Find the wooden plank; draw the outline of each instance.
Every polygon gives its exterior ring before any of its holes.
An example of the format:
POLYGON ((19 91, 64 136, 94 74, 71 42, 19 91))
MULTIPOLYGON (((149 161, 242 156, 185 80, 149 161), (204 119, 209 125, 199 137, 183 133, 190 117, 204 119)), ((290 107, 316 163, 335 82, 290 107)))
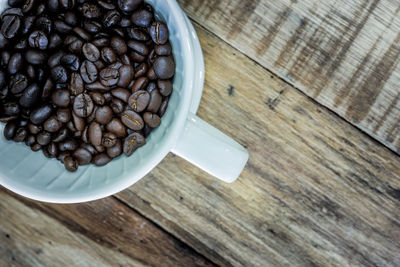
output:
POLYGON ((218 181, 179 158, 171 155, 146 177, 135 185, 117 195, 121 200, 135 208, 215 262, 221 265, 270 266, 322 266, 375 265, 384 266, 400 264, 400 159, 392 152, 287 84, 203 28, 196 26, 203 47, 207 72, 205 90, 198 115, 248 147, 250 160, 240 179, 232 184, 226 184, 218 181))
POLYGON ((181 242, 160 229, 151 222, 135 212, 114 198, 109 198, 93 202, 75 205, 54 205, 30 201, 6 192, 3 189, 0 193, 0 266, 7 266, 130 266, 208 266, 212 264, 181 242))
POLYGON ((289 83, 395 151, 400 154, 400 8, 398 0, 357 0, 353 1, 343 0, 330 1, 310 0, 277 0, 223 0, 219 1, 211 0, 198 1, 190 0, 179 0, 181 4, 190 17, 289 83))

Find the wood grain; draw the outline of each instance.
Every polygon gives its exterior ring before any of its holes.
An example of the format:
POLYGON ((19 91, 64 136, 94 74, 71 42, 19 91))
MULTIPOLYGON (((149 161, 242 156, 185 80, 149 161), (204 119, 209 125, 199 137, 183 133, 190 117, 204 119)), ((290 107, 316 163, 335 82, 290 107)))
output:
POLYGON ((181 242, 160 229, 151 222, 113 198, 109 198, 93 202, 75 205, 60 205, 46 204, 27 200, 2 190, 0 194, 0 266, 137 266, 208 266, 213 265, 181 242))
POLYGON ((198 115, 248 147, 250 160, 240 179, 231 185, 218 181, 179 158, 171 155, 146 177, 135 185, 117 195, 119 199, 130 205, 218 264, 225 266, 347 266, 351 265, 382 266, 400 265, 400 158, 393 153, 328 110, 320 106, 211 33, 196 25, 204 52, 207 72, 205 90, 198 115))
POLYGON ((200 1, 188 0, 179 0, 181 4, 190 17, 289 83, 370 135, 400 154, 400 14, 400 5, 398 1, 388 0, 360 0, 350 1, 344 0, 330 1, 308 0, 283 0, 279 1, 269 0, 223 0, 219 1, 211 0, 200 1))

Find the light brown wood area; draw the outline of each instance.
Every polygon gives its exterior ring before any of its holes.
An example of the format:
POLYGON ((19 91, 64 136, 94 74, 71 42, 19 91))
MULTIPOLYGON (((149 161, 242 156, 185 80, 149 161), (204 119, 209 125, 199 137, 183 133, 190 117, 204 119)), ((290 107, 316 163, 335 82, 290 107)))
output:
POLYGON ((170 155, 153 171, 134 186, 110 198, 78 205, 56 205, 39 203, 19 197, 4 189, 0 190, 0 266, 231 266, 400 266, 400 156, 393 151, 398 149, 398 126, 399 102, 389 105, 399 96, 399 90, 394 82, 398 74, 396 55, 384 57, 386 45, 393 42, 393 27, 400 27, 397 17, 390 15, 396 11, 395 1, 264 1, 186 1, 179 1, 193 20, 203 48, 206 67, 206 83, 198 115, 235 139, 249 150, 250 159, 240 178, 230 185, 221 182, 176 156, 170 155), (359 12, 353 19, 363 24, 355 38, 353 22, 346 36, 341 30, 348 18, 359 12), (383 36, 363 66, 360 62, 366 57, 365 52, 376 34, 383 36), (309 20, 297 35, 290 49, 285 38, 295 37, 297 19, 309 20), (309 40, 313 36, 308 27, 321 28, 314 43, 309 40), (365 33, 365 28, 379 29, 386 25, 385 31, 365 33), (375 78, 389 75, 381 87, 375 78), (321 54, 328 55, 318 68, 313 64, 321 59, 321 54), (277 50, 284 54, 277 65, 277 50), (344 83, 354 77, 354 87, 344 83), (362 119, 360 106, 368 109, 362 119), (393 141, 386 140, 393 127, 393 141), (336 36, 336 45, 329 43, 336 36), (389 73, 386 64, 393 64, 389 73), (374 102, 366 96, 376 96, 374 102), (383 121, 374 133, 378 121, 383 121), (365 12, 372 13, 365 20, 365 12), (368 81, 364 88, 358 85, 368 81), (341 23, 333 24, 340 17, 341 23), (370 36, 371 40, 359 41, 370 36), (359 76, 353 74, 359 68, 359 76))
POLYGON ((214 1, 181 0, 179 1, 192 18, 242 52, 289 83, 364 131, 398 153, 400 153, 400 11, 400 2, 391 0, 329 0, 325 1, 315 0, 256 0, 252 1, 230 0, 214 1))

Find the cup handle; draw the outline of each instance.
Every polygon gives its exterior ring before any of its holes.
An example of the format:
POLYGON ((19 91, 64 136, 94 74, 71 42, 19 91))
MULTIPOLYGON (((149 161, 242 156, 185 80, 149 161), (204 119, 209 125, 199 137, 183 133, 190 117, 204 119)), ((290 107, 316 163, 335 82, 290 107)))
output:
POLYGON ((237 179, 244 168, 248 159, 249 155, 247 150, 235 141, 212 126, 195 115, 190 113, 186 123, 184 131, 178 142, 177 146, 171 151, 175 154, 183 158, 191 163, 225 182, 231 183, 237 179))

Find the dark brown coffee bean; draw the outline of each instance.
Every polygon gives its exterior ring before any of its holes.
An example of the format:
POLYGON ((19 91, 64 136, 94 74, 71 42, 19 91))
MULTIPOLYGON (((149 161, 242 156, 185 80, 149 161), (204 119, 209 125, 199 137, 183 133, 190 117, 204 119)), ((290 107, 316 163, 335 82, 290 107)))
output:
MULTIPOLYGON (((21 111, 19 106, 18 103, 12 102, 8 102, 10 103, 5 103, 3 106, 3 112, 6 114, 4 115, 13 116, 18 116, 21 111)), ((3 115, 2 113, 1 115, 3 115)))
POLYGON ((26 88, 28 85, 28 80, 26 76, 18 73, 19 74, 17 74, 11 78, 10 85, 10 89, 12 94, 13 93, 15 95, 22 93, 26 88))
POLYGON ((141 130, 144 126, 144 124, 143 120, 141 116, 135 112, 130 110, 125 110, 121 115, 121 120, 124 125, 133 130, 137 131, 141 130))
POLYGON ((122 154, 122 145, 120 140, 118 139, 116 139, 114 146, 106 148, 107 155, 111 158, 115 158, 122 154))
POLYGON ((24 107, 31 107, 36 103, 37 103, 40 98, 41 94, 41 90, 39 86, 36 84, 32 84, 25 89, 24 92, 19 101, 19 104, 24 107))
POLYGON ((107 155, 108 154, 103 153, 96 155, 93 159, 93 163, 97 166, 104 166, 110 162, 111 160, 111 158, 107 155))
POLYGON ((70 121, 66 124, 69 131, 74 132, 78 130, 76 129, 74 124, 73 121, 70 121))
POLYGON ((100 38, 98 39, 97 39, 92 42, 94 46, 95 45, 97 47, 101 48, 106 47, 110 45, 110 40, 106 38, 100 38))
POLYGON ((147 45, 143 43, 135 40, 129 40, 127 44, 132 50, 144 56, 147 56, 150 52, 150 50, 148 46, 145 46, 147 45))
POLYGON ((68 129, 64 128, 62 128, 62 129, 57 132, 59 133, 57 133, 53 136, 53 140, 52 141, 56 143, 63 142, 68 136, 68 129))
POLYGON ((98 72, 96 66, 91 62, 87 60, 85 60, 82 64, 80 68, 80 73, 83 80, 87 83, 92 83, 96 81, 97 80, 98 72))
POLYGON ((108 64, 114 63, 117 59, 117 57, 115 53, 112 48, 106 47, 101 50, 101 57, 104 62, 108 64))
POLYGON ((114 10, 109 10, 105 15, 103 21, 103 25, 107 28, 114 27, 112 26, 118 25, 121 20, 121 15, 118 11, 114 10))
POLYGON ((52 158, 56 158, 58 155, 58 148, 56 144, 54 143, 50 143, 47 148, 47 151, 51 159, 52 158))
POLYGON ((150 80, 156 80, 158 78, 154 70, 154 67, 151 67, 148 72, 147 75, 147 76, 149 79, 150 80))
POLYGON ((38 18, 37 18, 35 22, 36 30, 40 30, 47 34, 49 34, 52 30, 53 26, 53 22, 47 17, 43 16, 38 18))
POLYGON ((111 92, 112 95, 117 98, 120 99, 125 102, 128 102, 128 100, 131 95, 131 93, 127 90, 123 88, 115 88, 117 89, 113 89, 111 92))
POLYGON ((28 135, 25 139, 25 144, 28 146, 32 146, 36 143, 36 139, 35 136, 31 135, 28 135))
POLYGON ((70 109, 65 108, 63 109, 58 109, 57 112, 57 120, 61 122, 62 123, 66 123, 70 121, 71 119, 71 114, 70 109))
POLYGON ((89 143, 88 127, 90 127, 86 125, 84 130, 82 131, 81 140, 85 143, 89 143))
POLYGON ((86 85, 86 89, 91 91, 95 91, 106 92, 110 90, 111 88, 102 84, 101 82, 97 81, 96 82, 89 84, 86 85))
POLYGON ((119 80, 119 71, 115 69, 111 68, 104 68, 100 73, 100 81, 103 85, 111 87, 117 84, 119 80))
POLYGON ((138 91, 131 95, 128 101, 129 106, 136 112, 140 112, 144 111, 147 107, 150 101, 150 95, 148 92, 141 90, 142 91, 138 91))
POLYGON ((128 55, 126 54, 122 55, 120 57, 121 62, 123 65, 127 65, 131 66, 132 64, 130 59, 128 55))
POLYGON ((16 53, 11 56, 9 61, 8 64, 8 71, 10 74, 14 74, 21 70, 23 67, 23 59, 21 53, 16 53))
POLYGON ((97 108, 99 107, 95 106, 93 111, 91 115, 90 116, 86 118, 86 122, 89 124, 93 121, 95 120, 95 114, 97 110, 97 108))
POLYGON ((77 115, 73 112, 72 113, 72 119, 74 126, 77 131, 83 131, 85 127, 85 120, 77 115))
POLYGON ((73 158, 70 156, 66 157, 65 156, 64 163, 65 169, 70 172, 76 172, 78 168, 78 161, 73 158))
POLYGON ((34 0, 25 0, 25 1, 22 7, 22 11, 23 13, 27 13, 31 11, 35 5, 35 3, 38 1, 34 0))
POLYGON ((51 69, 51 74, 54 82, 57 83, 66 83, 68 80, 68 74, 66 69, 62 66, 57 66, 51 69))
POLYGON ((72 27, 64 22, 65 21, 57 20, 54 22, 54 26, 55 30, 59 32, 60 33, 64 34, 70 32, 72 29, 72 27))
POLYGON ((160 56, 167 56, 171 55, 172 51, 171 45, 168 43, 167 43, 163 45, 156 45, 154 48, 155 53, 160 56))
POLYGON ((30 133, 34 135, 38 134, 42 129, 42 127, 36 125, 31 123, 28 123, 27 127, 30 133))
POLYGON ((168 96, 166 99, 164 99, 161 105, 158 113, 161 118, 165 113, 167 109, 169 100, 168 96))
POLYGON ((118 61, 108 66, 110 68, 117 70, 118 70, 124 65, 120 62, 118 61))
POLYGON ((156 83, 152 82, 150 82, 147 86, 146 91, 150 93, 154 90, 158 88, 157 87, 156 83))
POLYGON ((121 87, 127 87, 134 77, 134 70, 132 66, 128 65, 124 65, 119 68, 119 77, 120 77, 118 82, 117 85, 121 87))
POLYGON ((101 106, 105 104, 106 102, 105 98, 104 97, 101 93, 95 92, 90 92, 89 94, 91 97, 93 101, 96 105, 100 105, 101 106))
POLYGON ((121 101, 123 100, 117 99, 114 98, 111 102, 110 106, 115 114, 118 114, 124 111, 125 109, 125 104, 121 101))
MULTIPOLYGON (((47 73, 45 73, 45 72, 42 68, 38 68, 36 72, 36 80, 39 82, 45 81, 44 80, 46 77, 47 73)), ((57 87, 56 85, 56 89, 58 89, 57 87)))
POLYGON ((166 43, 168 41, 169 33, 167 26, 163 23, 159 21, 155 21, 157 22, 153 22, 150 28, 149 32, 152 39, 154 43, 158 45, 162 45, 166 43))
POLYGON ((136 79, 134 83, 131 88, 131 91, 134 93, 138 91, 143 90, 148 84, 148 78, 146 77, 141 77, 137 79, 136 79))
POLYGON ((88 129, 88 133, 89 139, 92 145, 97 146, 101 145, 102 141, 102 131, 99 123, 95 122, 92 122, 89 127, 88 129))
MULTIPOLYGON (((90 20, 85 20, 83 23, 83 25, 84 29, 90 33, 96 33, 100 32, 102 28, 102 24, 96 21, 90 20)), ((97 46, 96 43, 95 45, 97 46)))
POLYGON ((94 62, 98 60, 100 56, 100 52, 97 47, 90 43, 85 43, 87 44, 84 44, 82 49, 83 53, 83 54, 86 58, 88 60, 92 62, 94 62))
POLYGON ((60 107, 68 107, 68 106, 70 103, 70 92, 67 90, 66 90, 62 89, 64 90, 56 90, 52 95, 52 100, 54 104, 60 107))
POLYGON ((29 63, 35 65, 40 65, 44 63, 46 61, 47 57, 45 53, 41 51, 37 50, 28 50, 25 54, 25 60, 29 63))
POLYGON ((126 28, 132 26, 132 21, 131 23, 130 19, 123 17, 122 19, 121 17, 120 25, 121 27, 126 28))
POLYGON ((62 126, 62 123, 58 121, 56 116, 52 116, 44 122, 44 130, 48 132, 53 133, 57 132, 62 126))
POLYGON ((36 152, 40 150, 42 148, 41 145, 36 143, 37 144, 32 145, 31 148, 32 151, 36 152))
POLYGON ((132 39, 138 41, 146 42, 151 39, 150 38, 148 34, 140 29, 138 28, 128 28, 127 31, 128 36, 132 39))
POLYGON ((63 43, 67 46, 73 43, 78 40, 80 39, 74 35, 67 35, 65 38, 63 43))
POLYGON ((47 62, 48 66, 51 68, 55 67, 61 64, 61 60, 65 54, 64 52, 60 51, 58 51, 50 56, 47 62))
POLYGON ((151 128, 155 128, 159 126, 161 124, 161 120, 159 116, 150 112, 145 112, 143 115, 143 119, 147 125, 151 127, 151 128))
POLYGON ((164 96, 169 96, 171 94, 172 90, 172 82, 169 80, 158 80, 157 85, 159 89, 160 94, 164 96))
POLYGON ((131 15, 131 20, 135 25, 140 27, 147 28, 151 23, 153 19, 153 13, 145 9, 141 9, 136 11, 131 15))
POLYGON ((76 96, 73 102, 73 109, 74 113, 80 117, 87 117, 91 115, 93 111, 94 107, 94 104, 91 98, 88 94, 83 93, 76 96))
POLYGON ((142 63, 136 67, 135 70, 135 78, 137 78, 141 77, 146 76, 148 69, 148 65, 146 63, 142 63))
POLYGON ((6 67, 8 66, 10 58, 11 58, 11 56, 10 52, 6 51, 2 51, 1 54, 1 63, 0 61, 1 66, 6 67))
POLYGON ((98 60, 94 62, 93 62, 97 69, 99 70, 104 68, 105 66, 103 62, 101 61, 103 60, 98 60))
POLYGON ((80 94, 83 93, 84 89, 84 85, 83 80, 80 74, 75 72, 71 74, 71 79, 69 85, 69 89, 72 95, 76 95, 75 96, 80 94))
POLYGON ((103 8, 107 10, 111 10, 116 9, 116 6, 113 4, 106 1, 97 1, 98 4, 103 8))
POLYGON ((66 140, 60 143, 58 147, 60 151, 74 151, 78 148, 78 144, 76 140, 72 138, 67 138, 66 140))
POLYGON ((31 122, 35 124, 40 124, 44 122, 47 118, 49 118, 52 112, 52 110, 51 105, 47 104, 46 104, 32 111, 30 117, 31 122))
POLYGON ((113 118, 106 126, 107 131, 111 132, 115 134, 120 138, 125 136, 126 134, 126 128, 120 120, 116 118, 113 118))
POLYGON ((24 142, 24 141, 26 138, 28 134, 27 130, 25 128, 21 127, 22 128, 18 128, 13 139, 16 142, 24 142))
POLYGON ((81 147, 76 150, 75 150, 73 154, 74 158, 78 161, 79 165, 85 165, 89 164, 92 160, 92 154, 86 149, 81 147))
POLYGON ((62 44, 62 39, 59 34, 55 33, 54 33, 50 35, 48 46, 49 49, 53 49, 58 47, 58 46, 62 44))
POLYGON ((111 102, 113 98, 112 97, 111 93, 107 92, 108 93, 104 93, 103 96, 105 100, 106 104, 107 103, 111 102))
POLYGON ((67 54, 63 56, 60 61, 62 65, 63 65, 68 69, 72 71, 78 71, 80 66, 80 62, 78 57, 76 55, 72 54, 67 54))
POLYGON ((84 44, 83 41, 78 39, 78 40, 75 41, 69 45, 69 51, 75 54, 81 54, 83 45, 84 44))
POLYGON ((70 12, 65 13, 64 20, 66 23, 72 26, 76 26, 78 23, 78 18, 76 14, 72 11, 68 11, 70 12))
POLYGON ((110 107, 108 106, 104 106, 102 107, 98 107, 95 114, 95 118, 97 122, 104 125, 110 122, 113 116, 113 113, 110 107))
POLYGON ((147 108, 147 111, 149 111, 153 113, 157 113, 161 105, 162 101, 162 97, 158 90, 156 89, 154 89, 150 94, 150 100, 149 104, 147 108))
POLYGON ((7 123, 4 129, 4 135, 7 140, 12 140, 14 137, 17 130, 18 124, 16 121, 11 121, 7 123))
POLYGON ((68 157, 70 157, 70 153, 66 151, 59 153, 57 157, 58 160, 63 164, 65 163, 65 159, 68 157))
POLYGON ((90 41, 91 39, 91 35, 83 29, 79 27, 74 27, 73 30, 79 37, 86 41, 90 41))
POLYGON ((159 79, 169 79, 173 77, 175 73, 175 63, 172 57, 166 57, 162 56, 157 58, 154 63, 154 70, 159 79))
POLYGON ((0 31, 4 36, 5 38, 10 39, 14 38, 18 33, 19 30, 21 26, 21 20, 19 16, 17 15, 7 15, 1 20, 3 21, 1 27, 0 31))
POLYGON ((88 144, 82 144, 82 146, 81 147, 85 149, 93 156, 97 154, 98 153, 96 149, 92 145, 88 144))
POLYGON ((114 36, 111 40, 110 44, 112 49, 119 55, 122 55, 126 53, 128 49, 126 44, 124 40, 120 37, 118 36, 114 36))
POLYGON ((104 147, 109 148, 114 146, 117 142, 118 138, 114 133, 108 132, 103 135, 102 144, 104 147))
POLYGON ((123 151, 126 156, 128 156, 132 155, 135 150, 140 147, 146 144, 146 140, 145 140, 144 136, 139 133, 136 132, 129 135, 129 136, 125 138, 123 146, 123 151))
POLYGON ((33 48, 37 48, 41 50, 43 50, 47 49, 48 43, 48 39, 44 32, 40 31, 35 31, 30 34, 28 39, 29 45, 33 48))
POLYGON ((49 144, 51 141, 51 134, 47 132, 41 132, 37 135, 36 139, 38 144, 42 145, 40 146, 45 146, 49 144))
POLYGON ((84 3, 81 10, 84 17, 91 19, 93 18, 97 18, 101 16, 101 11, 98 5, 88 3, 84 3))
POLYGON ((105 152, 105 147, 101 145, 97 146, 95 146, 95 148, 98 153, 102 153, 105 152))
POLYGON ((122 12, 129 13, 133 11, 140 6, 143 1, 144 0, 118 0, 118 6, 122 12))

